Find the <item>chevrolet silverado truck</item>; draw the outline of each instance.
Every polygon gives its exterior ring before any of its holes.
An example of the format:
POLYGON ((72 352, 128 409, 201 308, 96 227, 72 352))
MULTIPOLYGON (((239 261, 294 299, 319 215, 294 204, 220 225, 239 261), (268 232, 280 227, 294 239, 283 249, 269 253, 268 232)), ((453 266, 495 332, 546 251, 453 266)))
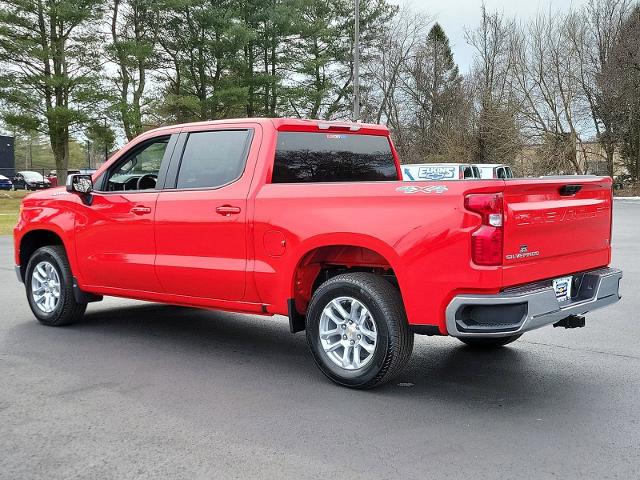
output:
POLYGON ((24 199, 14 234, 16 274, 25 284, 28 302, 37 320, 48 326, 66 325, 82 318, 88 303, 110 296, 253 314, 288 316, 291 333, 304 331, 312 356, 320 370, 335 383, 355 388, 370 388, 388 380, 402 370, 412 352, 414 334, 450 335, 473 347, 487 348, 506 345, 532 329, 548 325, 571 328, 584 325, 584 313, 619 301, 620 271, 611 267, 612 180, 607 177, 575 176, 535 179, 504 179, 403 182, 397 153, 385 126, 286 119, 240 119, 179 125, 151 130, 130 142, 93 175, 70 175, 66 186, 31 194, 24 199))

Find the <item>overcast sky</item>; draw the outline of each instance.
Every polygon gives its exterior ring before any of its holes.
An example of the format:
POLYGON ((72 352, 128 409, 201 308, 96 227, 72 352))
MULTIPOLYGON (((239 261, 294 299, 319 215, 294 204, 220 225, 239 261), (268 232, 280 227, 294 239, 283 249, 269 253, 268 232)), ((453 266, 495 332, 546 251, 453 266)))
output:
MULTIPOLYGON (((461 73, 466 73, 471 65, 473 53, 472 48, 466 44, 464 36, 465 27, 473 28, 479 24, 482 0, 389 0, 393 3, 400 4, 408 3, 413 9, 423 11, 442 25, 450 41, 454 55, 455 60, 459 65, 461 73)), ((485 3, 489 12, 498 11, 509 17, 516 17, 524 21, 533 18, 538 12, 559 11, 567 11, 571 6, 579 7, 585 4, 588 0, 486 0, 485 3)))

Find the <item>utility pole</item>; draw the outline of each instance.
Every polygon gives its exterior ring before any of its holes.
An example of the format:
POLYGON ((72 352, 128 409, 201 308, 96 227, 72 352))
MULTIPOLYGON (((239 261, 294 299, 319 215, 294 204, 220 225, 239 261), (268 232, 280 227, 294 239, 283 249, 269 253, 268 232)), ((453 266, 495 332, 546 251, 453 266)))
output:
POLYGON ((359 67, 360 57, 359 53, 360 45, 360 33, 359 29, 360 17, 360 0, 355 0, 355 13, 354 36, 354 54, 353 63, 354 61, 353 70, 353 90, 354 94, 353 105, 353 121, 356 122, 360 120, 360 103, 359 80, 359 67))
MULTIPOLYGON (((107 142, 105 137, 104 144, 104 160, 105 164, 108 159, 108 147, 107 142)), ((106 138, 107 123, 107 119, 106 117, 102 120, 104 120, 104 124, 105 136, 106 138)))

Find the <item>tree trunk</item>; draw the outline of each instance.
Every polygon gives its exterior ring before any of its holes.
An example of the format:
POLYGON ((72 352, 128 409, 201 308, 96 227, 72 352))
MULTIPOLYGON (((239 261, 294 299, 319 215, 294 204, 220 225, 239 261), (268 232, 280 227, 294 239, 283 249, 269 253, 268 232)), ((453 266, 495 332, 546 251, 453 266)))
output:
POLYGON ((50 127, 50 141, 55 161, 58 185, 63 185, 66 183, 69 157, 69 133, 68 128, 61 127, 53 125, 55 126, 50 127))

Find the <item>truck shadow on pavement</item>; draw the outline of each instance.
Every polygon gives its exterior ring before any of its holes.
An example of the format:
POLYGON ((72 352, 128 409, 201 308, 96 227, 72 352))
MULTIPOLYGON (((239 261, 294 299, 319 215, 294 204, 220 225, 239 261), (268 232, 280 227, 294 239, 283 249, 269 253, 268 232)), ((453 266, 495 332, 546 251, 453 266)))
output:
POLYGON ((152 304, 113 307, 101 306, 88 311, 82 322, 63 328, 47 328, 32 320, 22 322, 7 335, 8 343, 1 348, 9 353, 21 345, 57 360, 56 367, 81 376, 91 375, 94 380, 103 375, 108 377, 121 367, 108 365, 125 362, 146 365, 169 365, 163 373, 170 383, 172 377, 201 375, 204 382, 224 378, 228 388, 247 388, 242 383, 260 378, 282 387, 283 395, 292 384, 321 392, 325 389, 337 389, 349 398, 366 396, 370 398, 415 397, 447 402, 449 406, 488 408, 517 405, 522 406, 553 402, 560 407, 574 405, 585 386, 554 363, 544 360, 543 355, 525 343, 492 351, 478 351, 464 346, 455 339, 417 336, 412 359, 403 373, 389 384, 368 392, 353 391, 333 385, 317 370, 309 353, 303 333, 290 335, 285 317, 264 317, 152 304), (84 359, 83 367, 78 367, 78 359, 84 359))

